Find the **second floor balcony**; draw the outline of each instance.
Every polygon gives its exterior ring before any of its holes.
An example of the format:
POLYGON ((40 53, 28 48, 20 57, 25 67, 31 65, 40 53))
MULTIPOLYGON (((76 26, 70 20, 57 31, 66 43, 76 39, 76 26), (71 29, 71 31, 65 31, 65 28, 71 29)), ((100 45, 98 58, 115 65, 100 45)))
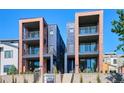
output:
POLYGON ((85 44, 80 44, 79 53, 81 55, 88 54, 86 55, 91 54, 98 54, 97 44, 95 43, 83 43, 85 44))
POLYGON ((39 57, 39 48, 30 48, 24 51, 24 58, 35 58, 39 57))
POLYGON ((39 40, 39 31, 32 31, 28 32, 27 34, 25 34, 23 38, 25 39, 23 40, 39 40))
MULTIPOLYGON (((38 58, 40 54, 40 50, 37 46, 36 48, 32 48, 26 49, 24 51, 23 58, 38 58)), ((43 53, 43 55, 52 55, 56 56, 56 52, 54 48, 46 48, 43 53), (46 51, 45 52, 45 50, 46 50, 46 51)))

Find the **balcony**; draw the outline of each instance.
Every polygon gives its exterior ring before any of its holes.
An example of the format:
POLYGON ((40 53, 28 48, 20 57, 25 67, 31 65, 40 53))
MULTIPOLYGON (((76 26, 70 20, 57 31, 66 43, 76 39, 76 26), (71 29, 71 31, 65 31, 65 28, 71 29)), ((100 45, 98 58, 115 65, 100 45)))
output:
POLYGON ((31 49, 32 48, 29 49, 25 51, 24 50, 24 54, 23 58, 38 58, 39 56, 39 48, 33 48, 31 49))
POLYGON ((94 54, 98 54, 98 51, 85 51, 81 52, 80 50, 79 54, 82 55, 89 55, 87 54, 91 55, 94 54))
POLYGON ((24 36, 24 39, 22 40, 39 40, 39 31, 29 31, 27 35, 26 33, 24 36))
POLYGON ((98 35, 97 28, 97 26, 87 26, 85 27, 79 27, 79 36, 89 36, 98 35))
POLYGON ((85 43, 80 45, 79 54, 81 56, 93 56, 98 55, 97 45, 94 41, 94 43, 85 43))
MULTIPOLYGON (((24 54, 23 58, 33 58, 31 59, 35 58, 39 58, 39 48, 28 48, 30 49, 25 49, 24 53, 23 56, 24 54)), ((45 56, 43 57, 50 57, 50 55, 52 55, 56 56, 56 52, 54 48, 46 48, 44 51, 43 55, 45 56), (45 51, 46 50, 48 51, 45 51)))

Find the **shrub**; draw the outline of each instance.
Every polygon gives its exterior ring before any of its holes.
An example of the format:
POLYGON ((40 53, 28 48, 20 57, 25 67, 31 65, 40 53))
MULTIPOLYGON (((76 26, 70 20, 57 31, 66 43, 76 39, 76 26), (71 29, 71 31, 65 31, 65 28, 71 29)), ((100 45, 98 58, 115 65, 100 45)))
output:
POLYGON ((90 80, 89 83, 92 83, 90 80))
POLYGON ((97 83, 101 83, 101 81, 98 73, 97 78, 97 83))
POLYGON ((14 76, 13 74, 12 77, 12 83, 15 83, 14 76))
POLYGON ((81 74, 80 75, 80 83, 83 83, 83 78, 81 74))
POLYGON ((17 72, 16 68, 13 64, 12 67, 11 65, 7 72, 8 75, 16 74, 17 72))
POLYGON ((17 83, 17 79, 16 77, 14 83, 17 83))
POLYGON ((2 77, 0 75, 0 83, 2 83, 2 77))
POLYGON ((58 72, 56 66, 54 66, 54 74, 56 75, 58 72))

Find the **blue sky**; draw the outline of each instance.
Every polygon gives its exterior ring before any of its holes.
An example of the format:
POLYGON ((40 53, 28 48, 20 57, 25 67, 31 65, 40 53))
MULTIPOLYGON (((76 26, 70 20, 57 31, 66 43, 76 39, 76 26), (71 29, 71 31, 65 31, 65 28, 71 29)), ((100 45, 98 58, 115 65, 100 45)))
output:
MULTIPOLYGON (((52 10, 54 9, 48 10, 44 10, 40 9, 42 10, 0 10, 0 39, 18 39, 19 34, 18 27, 18 23, 20 18, 24 18, 39 17, 44 17, 47 23, 50 24, 58 24, 60 31, 61 34, 64 40, 65 43, 66 41, 66 23, 69 22, 74 22, 74 18, 75 12, 94 11, 93 10, 79 9, 81 10, 76 9, 70 10, 52 10)), ((116 48, 116 46, 120 43, 117 38, 117 37, 118 36, 111 32, 112 24, 111 26, 111 21, 118 18, 116 12, 116 10, 104 10, 104 29, 103 33, 104 39, 103 43, 104 47, 104 53, 106 53, 113 52, 116 48)))

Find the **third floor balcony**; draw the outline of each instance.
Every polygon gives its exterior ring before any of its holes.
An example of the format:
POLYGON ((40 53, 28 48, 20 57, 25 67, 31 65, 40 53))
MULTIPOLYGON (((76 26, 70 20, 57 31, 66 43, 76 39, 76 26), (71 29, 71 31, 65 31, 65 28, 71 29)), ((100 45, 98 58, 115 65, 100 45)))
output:
POLYGON ((95 35, 99 34, 98 33, 97 28, 97 26, 86 26, 84 27, 79 27, 79 35, 82 36, 95 35))

